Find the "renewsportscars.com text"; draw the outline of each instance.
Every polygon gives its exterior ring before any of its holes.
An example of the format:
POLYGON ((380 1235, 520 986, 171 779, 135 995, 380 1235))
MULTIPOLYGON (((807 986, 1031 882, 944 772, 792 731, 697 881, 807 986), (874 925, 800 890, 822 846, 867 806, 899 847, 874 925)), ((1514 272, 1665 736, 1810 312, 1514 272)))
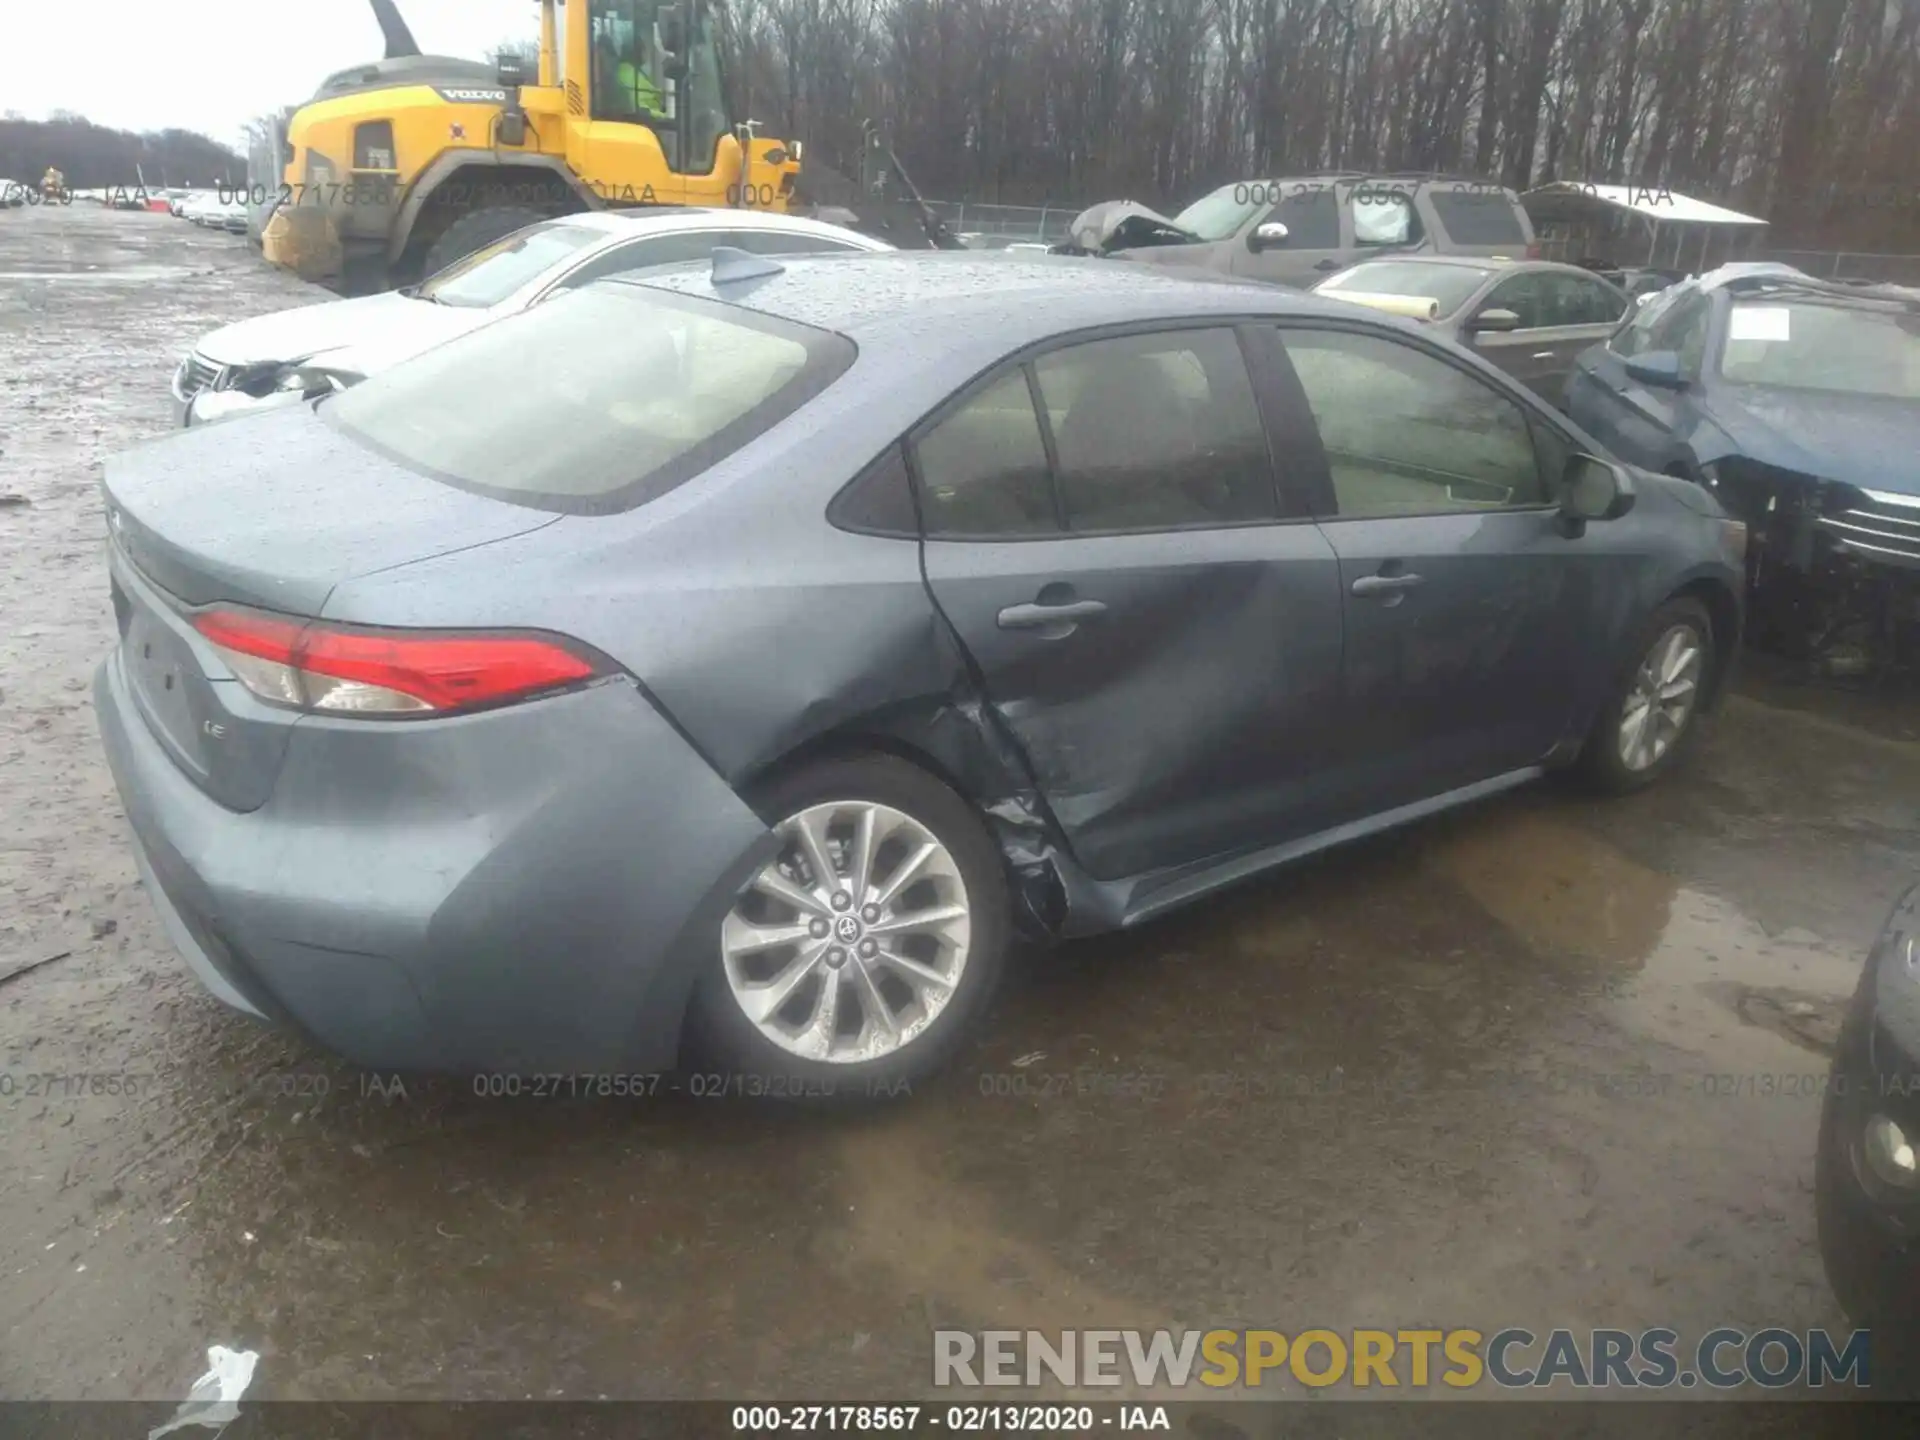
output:
POLYGON ((934 1331, 935 1387, 1030 1387, 1053 1383, 1075 1388, 1130 1385, 1140 1389, 1286 1386, 1420 1389, 1438 1385, 1460 1390, 1488 1385, 1504 1388, 1635 1389, 1821 1386, 1870 1387, 1870 1333, 1860 1329, 1837 1336, 1824 1330, 1714 1328, 1688 1343, 1673 1328, 1552 1330, 1542 1335, 1514 1326, 1489 1333, 1473 1329, 1227 1330, 934 1331))

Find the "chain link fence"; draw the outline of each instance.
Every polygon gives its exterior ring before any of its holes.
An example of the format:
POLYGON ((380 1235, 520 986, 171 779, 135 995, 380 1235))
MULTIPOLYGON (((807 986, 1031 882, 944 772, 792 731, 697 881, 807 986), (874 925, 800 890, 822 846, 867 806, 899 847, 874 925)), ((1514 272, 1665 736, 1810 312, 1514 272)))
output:
POLYGON ((1025 206, 956 201, 928 200, 928 206, 958 234, 975 234, 1015 241, 1057 243, 1066 239, 1071 221, 1083 206, 1025 206))
POLYGON ((1790 249, 1770 249, 1760 257, 1791 265, 1817 278, 1878 281, 1906 285, 1920 286, 1920 255, 1841 251, 1814 251, 1790 249))

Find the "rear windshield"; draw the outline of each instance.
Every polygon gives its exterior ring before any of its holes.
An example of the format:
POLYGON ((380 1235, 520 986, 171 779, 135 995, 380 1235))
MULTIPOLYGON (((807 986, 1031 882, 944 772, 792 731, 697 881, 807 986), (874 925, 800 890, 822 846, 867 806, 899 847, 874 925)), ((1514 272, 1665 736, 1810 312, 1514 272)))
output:
POLYGON ((1335 275, 1315 288, 1322 293, 1349 291, 1427 298, 1436 301, 1440 318, 1449 315, 1474 294, 1493 272, 1490 268, 1419 263, 1412 261, 1366 262, 1335 275))
POLYGON ((586 226, 548 222, 524 228, 470 254, 426 280, 414 293, 418 298, 454 306, 484 308, 498 304, 565 257, 605 237, 605 232, 586 226))
POLYGON ((1451 240, 1457 245, 1509 246, 1523 247, 1529 239, 1520 208, 1505 192, 1476 187, 1451 189, 1433 185, 1428 191, 1428 198, 1451 240))
POLYGON ((611 279, 578 290, 428 351, 320 405, 321 414, 346 432, 392 458, 457 486, 537 508, 574 513, 603 513, 640 504, 691 478, 797 409, 848 368, 857 352, 846 338, 735 306, 611 279))

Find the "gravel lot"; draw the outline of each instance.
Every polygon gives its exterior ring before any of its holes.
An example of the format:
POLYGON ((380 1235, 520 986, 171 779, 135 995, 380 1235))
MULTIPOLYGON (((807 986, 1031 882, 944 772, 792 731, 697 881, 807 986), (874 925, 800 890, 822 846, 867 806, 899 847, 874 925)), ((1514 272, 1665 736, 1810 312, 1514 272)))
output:
POLYGON ((971 1057, 912 1100, 849 1116, 671 1098, 605 1103, 485 1100, 453 1081, 396 1088, 217 1008, 176 961, 138 885, 86 689, 112 638, 96 483, 103 456, 166 431, 166 382, 179 353, 209 327, 325 295, 266 269, 248 243, 159 216, 75 208, 0 211, 0 860, 0 1396, 178 1399, 215 1342, 261 1352, 253 1395, 273 1398, 910 1397, 930 1387, 931 1327, 1502 1325, 1709 1328, 1840 1324, 1814 1245, 1810 1184, 1817 1101, 1806 1096, 1865 948, 1896 892, 1920 872, 1920 754, 1908 709, 1748 681, 1686 773, 1650 794, 1602 806, 1543 788, 1325 858, 1148 929, 1034 958, 971 1057), (1667 1078, 1644 1095, 1592 1083, 1626 1073, 1667 1078))

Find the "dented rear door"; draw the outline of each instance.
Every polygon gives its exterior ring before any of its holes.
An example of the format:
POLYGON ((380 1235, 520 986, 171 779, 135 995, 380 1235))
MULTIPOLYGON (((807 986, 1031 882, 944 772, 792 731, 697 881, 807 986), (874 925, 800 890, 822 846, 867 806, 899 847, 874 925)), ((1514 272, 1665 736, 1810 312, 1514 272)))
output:
POLYGON ((1340 679, 1342 610, 1336 556, 1317 527, 1282 519, 1268 453, 1232 329, 1224 328, 1070 346, 1003 373, 937 416, 913 444, 925 526, 924 569, 932 596, 970 654, 993 709, 1026 754, 1037 782, 1081 864, 1097 879, 1115 879, 1232 854, 1320 829, 1333 805, 1323 779, 1340 679))

